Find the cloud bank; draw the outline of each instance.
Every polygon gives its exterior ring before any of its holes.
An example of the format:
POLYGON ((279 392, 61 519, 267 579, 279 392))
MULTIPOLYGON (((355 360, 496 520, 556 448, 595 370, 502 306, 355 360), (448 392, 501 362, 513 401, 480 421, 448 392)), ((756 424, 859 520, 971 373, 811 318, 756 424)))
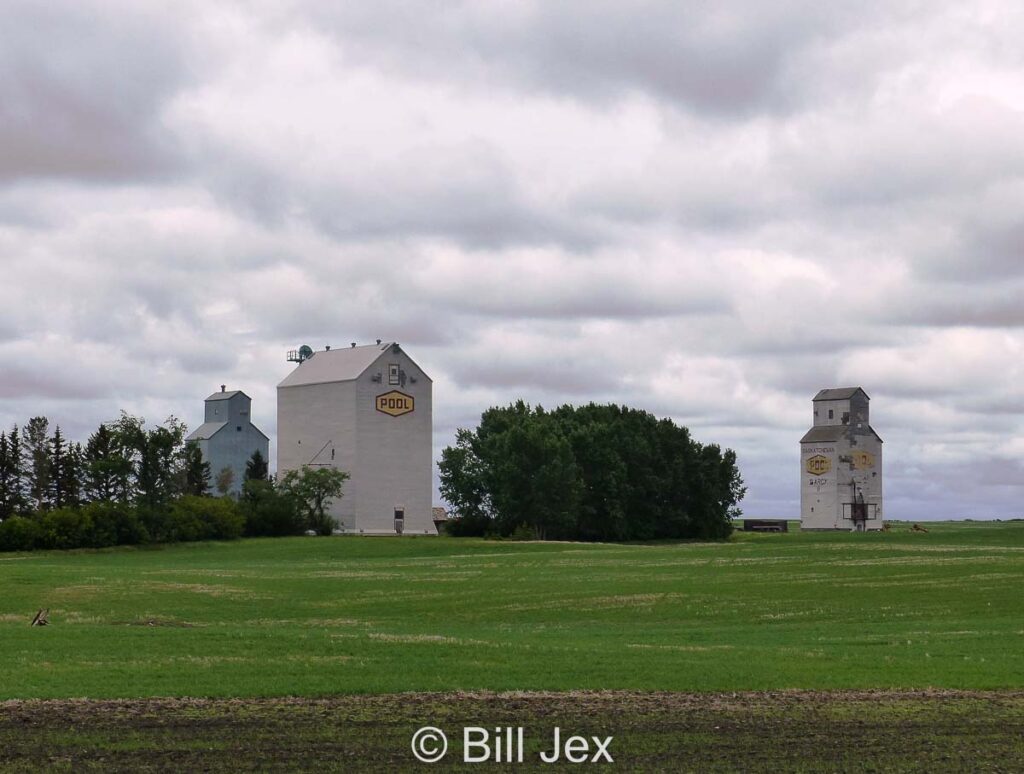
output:
POLYGON ((751 515, 796 515, 798 440, 810 422, 810 399, 821 386, 862 385, 873 398, 873 424, 885 440, 887 514, 908 519, 1022 516, 1024 219, 1024 12, 1010 2, 954 3, 870 2, 850 11, 814 3, 515 3, 453 2, 436 8, 405 2, 340 5, 279 1, 251 4, 179 4, 171 11, 133 3, 14 3, 0 32, 0 418, 5 426, 41 412, 79 438, 123 408, 157 421, 172 413, 197 426, 204 397, 224 383, 253 395, 255 422, 274 436, 275 385, 288 371, 287 348, 396 338, 435 379, 435 451, 488 406, 521 397, 535 403, 616 401, 672 417, 704 440, 736 448, 749 489, 745 510, 751 515))

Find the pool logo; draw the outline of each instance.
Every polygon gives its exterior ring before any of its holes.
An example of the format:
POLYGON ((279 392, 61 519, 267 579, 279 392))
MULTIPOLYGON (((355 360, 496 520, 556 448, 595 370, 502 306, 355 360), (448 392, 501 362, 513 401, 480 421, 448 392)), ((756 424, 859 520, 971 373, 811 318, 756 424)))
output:
POLYGON ((389 415, 393 417, 397 417, 414 411, 414 397, 395 390, 389 392, 376 396, 375 402, 376 410, 389 415))
POLYGON ((807 472, 816 476, 820 476, 828 473, 831 469, 831 461, 828 457, 821 455, 815 455, 807 459, 806 466, 807 472))

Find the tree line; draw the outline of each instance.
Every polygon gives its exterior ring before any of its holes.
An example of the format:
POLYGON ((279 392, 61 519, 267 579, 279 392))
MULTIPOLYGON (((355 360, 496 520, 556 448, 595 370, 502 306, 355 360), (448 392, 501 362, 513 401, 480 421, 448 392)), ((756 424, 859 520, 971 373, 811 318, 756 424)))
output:
POLYGON ((58 425, 51 431, 47 417, 33 417, 25 424, 0 433, 0 550, 95 547, 116 545, 300 534, 310 529, 320 534, 330 534, 335 525, 328 512, 331 501, 340 497, 347 474, 328 467, 290 471, 278 480, 268 475, 268 463, 257 450, 248 461, 240 497, 226 496, 233 482, 222 471, 218 477, 219 498, 211 495, 211 471, 197 444, 185 441, 187 427, 173 416, 157 427, 148 429, 144 419, 122 412, 117 420, 99 425, 84 444, 68 440, 58 425))
POLYGON ((458 429, 455 445, 444 449, 440 466, 441 492, 456 514, 446 526, 449 534, 515 536, 586 541, 619 541, 682 538, 720 539, 729 535, 745 490, 733 450, 694 441, 688 429, 640 410, 614 405, 565 406, 549 411, 520 402, 486 410, 476 430, 458 429))

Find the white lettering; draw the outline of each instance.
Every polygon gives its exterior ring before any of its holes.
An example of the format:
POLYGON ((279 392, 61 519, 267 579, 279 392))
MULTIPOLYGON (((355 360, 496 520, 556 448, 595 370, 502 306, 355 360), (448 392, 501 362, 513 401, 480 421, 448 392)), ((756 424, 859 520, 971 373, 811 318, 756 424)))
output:
POLYGON ((469 763, 483 762, 490 759, 491 751, 488 742, 490 736, 488 730, 478 727, 464 727, 463 734, 464 762, 469 763), (482 753, 474 757, 470 752, 471 748, 482 749, 482 753), (477 739, 471 739, 471 734, 477 734, 477 739))
POLYGON ((573 763, 580 763, 584 762, 588 759, 589 745, 585 737, 573 736, 566 741, 564 750, 567 760, 573 763))
POLYGON ((603 741, 595 737, 591 737, 597 746, 595 753, 591 761, 596 763, 600 757, 602 757, 609 763, 614 763, 613 759, 609 753, 608 748, 613 738, 612 736, 607 736, 603 741))
POLYGON ((553 746, 550 753, 541 752, 540 755, 541 760, 545 763, 553 763, 559 760, 561 751, 560 736, 560 728, 555 726, 554 733, 553 746))

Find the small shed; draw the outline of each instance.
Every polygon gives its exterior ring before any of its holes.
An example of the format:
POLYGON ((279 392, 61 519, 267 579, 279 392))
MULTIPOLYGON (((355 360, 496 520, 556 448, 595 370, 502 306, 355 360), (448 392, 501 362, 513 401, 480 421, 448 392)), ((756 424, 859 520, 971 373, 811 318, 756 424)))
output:
POLYGON ((743 532, 788 532, 788 521, 784 519, 743 519, 743 532))

